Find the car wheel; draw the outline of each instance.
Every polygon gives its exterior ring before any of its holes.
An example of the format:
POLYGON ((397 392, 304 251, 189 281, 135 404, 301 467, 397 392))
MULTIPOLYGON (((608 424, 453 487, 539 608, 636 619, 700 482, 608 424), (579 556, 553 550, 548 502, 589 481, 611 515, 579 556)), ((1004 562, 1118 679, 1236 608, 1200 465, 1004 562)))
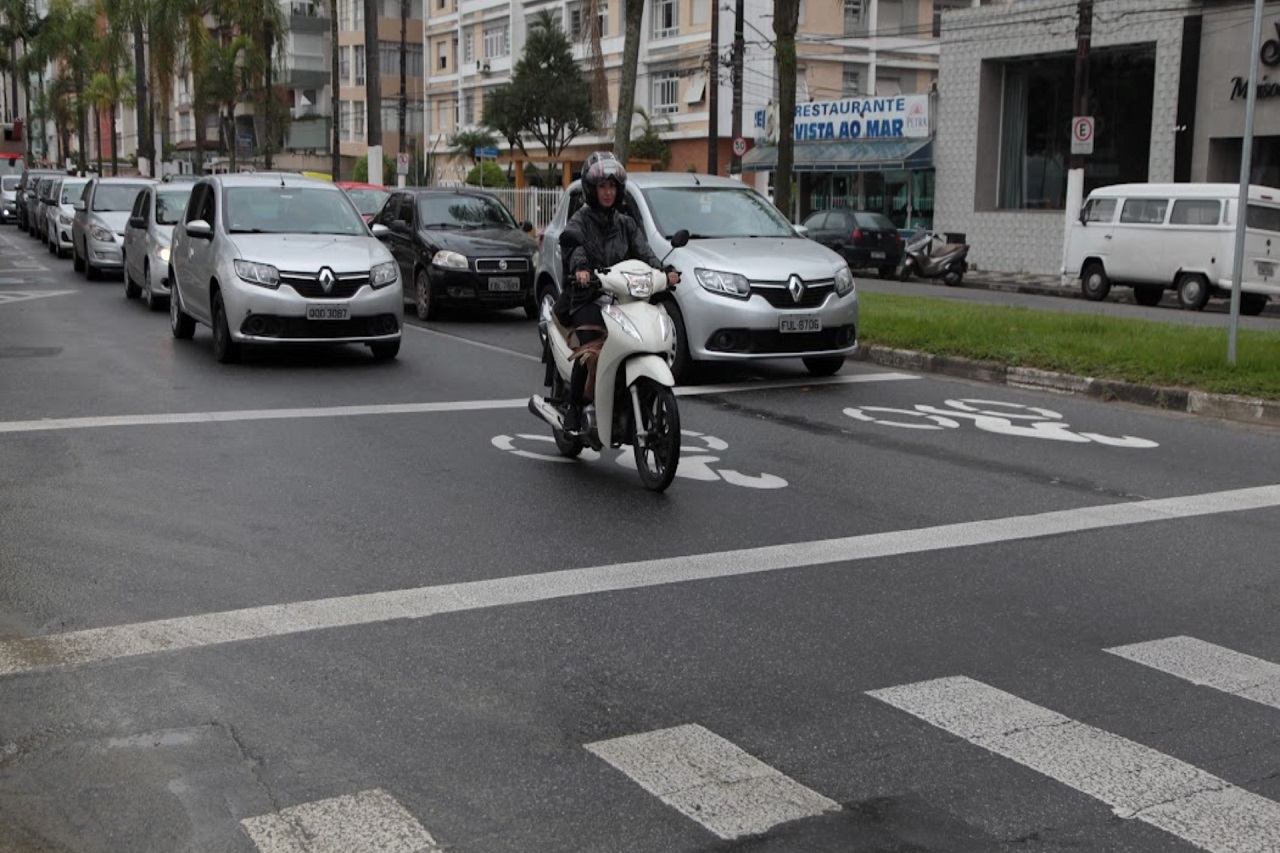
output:
POLYGON ((1180 306, 1186 310, 1198 311, 1203 309, 1208 300, 1210 291, 1209 284, 1203 275, 1197 274, 1184 274, 1179 281, 1177 289, 1177 296, 1180 306))
POLYGON ((1268 304, 1268 296, 1264 294, 1250 293, 1241 293, 1240 312, 1245 315, 1254 316, 1261 314, 1268 304))
POLYGON ((524 301, 523 308, 527 318, 534 319, 539 317, 539 301, 536 294, 536 288, 532 287, 527 293, 524 301))
POLYGON ((659 309, 665 312, 670 320, 673 328, 674 341, 667 357, 667 361, 677 384, 685 384, 693 378, 694 366, 689 352, 684 322, 682 313, 677 302, 673 298, 665 300, 658 305, 659 309))
POLYGON ((1136 303, 1143 306, 1151 307, 1159 305, 1163 296, 1163 288, 1159 287, 1145 286, 1143 287, 1134 287, 1134 298, 1136 303))
POLYGON ((803 364, 811 375, 819 377, 829 376, 838 372, 845 362, 845 356, 829 356, 825 357, 802 357, 803 364))
POLYGON ((163 308, 163 299, 155 294, 152 285, 151 274, 148 261, 144 264, 143 279, 145 285, 142 289, 144 302, 149 311, 157 311, 163 308))
POLYGON ((401 340, 396 340, 387 342, 376 342, 369 344, 373 359, 380 362, 392 360, 396 358, 400 350, 401 340))
MULTIPOLYGON (((170 301, 170 311, 171 331, 174 339, 188 340, 193 337, 196 323, 194 319, 182 310, 177 287, 173 286, 171 290, 170 301)), ((170 281, 173 281, 171 269, 170 271, 170 281)))
POLYGON ((415 308, 418 319, 425 321, 432 318, 435 308, 431 292, 431 285, 428 273, 425 269, 419 269, 415 275, 415 308))
POLYGON ((84 268, 84 263, 79 253, 77 245, 73 237, 72 255, 73 265, 73 270, 76 272, 82 272, 84 268))
POLYGON ((1085 298, 1092 301, 1100 301, 1106 298, 1111 288, 1111 284, 1101 263, 1093 261, 1085 265, 1081 273, 1081 289, 1085 298))
POLYGON ((215 292, 212 301, 213 339, 213 351, 215 359, 218 363, 225 364, 235 363, 239 360, 240 346, 232 339, 225 308, 220 292, 215 292))
POLYGON ((141 290, 138 285, 134 282, 129 272, 126 257, 124 260, 123 274, 124 284, 124 292, 127 300, 138 298, 141 294, 141 290))
POLYGON ((87 244, 84 258, 83 269, 84 274, 87 280, 94 281, 99 279, 100 273, 93 265, 88 255, 87 248, 87 244))

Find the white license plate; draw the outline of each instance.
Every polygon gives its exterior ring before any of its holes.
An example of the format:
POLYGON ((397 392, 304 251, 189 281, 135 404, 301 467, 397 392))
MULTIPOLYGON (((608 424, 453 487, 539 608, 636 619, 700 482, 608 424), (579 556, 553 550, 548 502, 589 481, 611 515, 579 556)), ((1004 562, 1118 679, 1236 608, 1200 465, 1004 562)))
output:
POLYGON ((1262 262, 1255 262, 1258 275, 1264 279, 1271 279, 1275 274, 1275 265, 1270 263, 1262 262))
POLYGON ((306 310, 306 319, 311 320, 345 320, 349 319, 350 306, 346 304, 335 305, 321 304, 308 304, 306 310))
POLYGON ((885 259, 886 255, 884 252, 872 251, 870 255, 872 259, 885 259))
POLYGON ((511 292, 520 290, 520 280, 516 277, 495 277, 488 280, 488 290, 493 291, 511 292))
POLYGON ((779 321, 779 332, 786 333, 820 332, 822 328, 821 318, 817 316, 799 315, 783 315, 779 321))

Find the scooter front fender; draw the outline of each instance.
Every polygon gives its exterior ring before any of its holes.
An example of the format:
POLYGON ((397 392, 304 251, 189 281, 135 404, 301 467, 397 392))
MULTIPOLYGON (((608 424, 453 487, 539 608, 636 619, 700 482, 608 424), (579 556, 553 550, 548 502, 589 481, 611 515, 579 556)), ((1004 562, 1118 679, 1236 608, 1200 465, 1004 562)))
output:
POLYGON ((669 366, 664 358, 653 354, 632 356, 625 364, 625 381, 628 388, 636 382, 640 377, 649 377, 659 384, 668 387, 674 387, 675 381, 669 366))

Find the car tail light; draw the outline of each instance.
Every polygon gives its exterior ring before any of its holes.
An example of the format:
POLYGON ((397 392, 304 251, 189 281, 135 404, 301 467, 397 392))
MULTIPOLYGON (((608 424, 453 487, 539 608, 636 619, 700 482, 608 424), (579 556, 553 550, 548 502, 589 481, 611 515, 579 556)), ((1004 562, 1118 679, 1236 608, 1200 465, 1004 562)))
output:
POLYGON ((855 228, 851 233, 851 240, 856 244, 861 242, 862 238, 862 232, 859 228, 855 228))

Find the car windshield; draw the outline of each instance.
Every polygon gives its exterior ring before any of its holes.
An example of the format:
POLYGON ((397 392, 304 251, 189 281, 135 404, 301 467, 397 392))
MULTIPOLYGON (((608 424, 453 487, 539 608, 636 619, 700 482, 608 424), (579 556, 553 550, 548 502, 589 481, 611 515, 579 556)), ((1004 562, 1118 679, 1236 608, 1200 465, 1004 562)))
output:
POLYGON ((227 187, 225 194, 225 220, 230 233, 282 233, 367 235, 367 226, 342 191, 328 188, 269 185, 227 187))
POLYGON ((20 175, 7 175, 0 178, 0 187, 5 191, 13 191, 18 187, 20 180, 20 175))
POLYGON ((155 218, 158 225, 173 225, 180 221, 185 211, 193 186, 184 184, 176 186, 167 186, 156 191, 156 204, 155 218))
POLYGON ((478 196, 441 194, 420 196, 418 200, 418 210, 422 226, 428 228, 515 228, 516 224, 513 217, 502 204, 494 199, 478 196))
POLYGON ((379 212, 390 193, 385 190, 370 188, 349 188, 345 190, 361 214, 372 215, 379 212))
POLYGON ((100 183, 93 195, 93 211, 100 212, 108 212, 119 211, 128 212, 132 210, 138 194, 144 185, 139 184, 112 184, 100 183))
POLYGON ((662 234, 670 236, 682 229, 688 229, 692 238, 768 237, 794 237, 795 233, 788 221, 760 194, 747 188, 713 187, 690 187, 652 187, 643 191, 655 223, 662 234))
POLYGON ((64 181, 61 188, 60 203, 65 204, 69 204, 73 203, 81 198, 86 181, 64 181))

